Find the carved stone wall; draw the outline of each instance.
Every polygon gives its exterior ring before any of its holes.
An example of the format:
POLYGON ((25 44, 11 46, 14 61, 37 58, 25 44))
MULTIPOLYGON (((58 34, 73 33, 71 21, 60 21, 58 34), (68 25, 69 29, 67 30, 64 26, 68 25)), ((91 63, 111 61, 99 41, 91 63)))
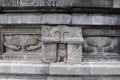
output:
POLYGON ((0 0, 0 80, 63 80, 120 80, 120 22, 120 0, 0 0))

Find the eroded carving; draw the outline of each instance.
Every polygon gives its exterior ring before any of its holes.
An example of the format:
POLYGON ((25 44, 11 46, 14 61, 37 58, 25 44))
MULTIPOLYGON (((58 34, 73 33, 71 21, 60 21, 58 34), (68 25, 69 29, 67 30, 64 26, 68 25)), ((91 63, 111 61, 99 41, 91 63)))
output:
POLYGON ((33 52, 41 48, 42 44, 40 41, 40 36, 38 35, 6 35, 4 36, 5 40, 4 45, 6 48, 5 54, 6 53, 10 53, 11 51, 17 53, 15 52, 25 53, 29 52, 33 52))
POLYGON ((66 62, 67 60, 67 44, 58 44, 58 58, 57 62, 66 62))
POLYGON ((84 45, 84 50, 88 53, 90 53, 92 55, 108 55, 106 54, 111 55, 116 55, 114 52, 114 51, 116 48, 118 44, 118 40, 116 38, 102 37, 87 37, 85 40, 84 44, 83 47, 84 45))
POLYGON ((80 27, 71 27, 63 26, 51 27, 45 26, 47 27, 43 27, 42 30, 42 35, 43 33, 41 40, 45 42, 49 42, 62 43, 72 43, 81 44, 83 41, 82 32, 80 27))
POLYGON ((20 5, 23 6, 35 6, 38 2, 38 0, 20 0, 20 5))
POLYGON ((56 48, 57 46, 56 50, 57 58, 57 62, 67 62, 74 63, 74 62, 76 63, 77 61, 75 62, 75 60, 80 60, 78 61, 81 62, 82 46, 83 39, 82 34, 81 28, 80 27, 76 27, 60 26, 52 27, 54 26, 50 27, 52 26, 45 26, 43 27, 42 28, 42 34, 41 41, 43 41, 43 43, 48 43, 46 44, 52 43, 56 44, 56 48), (70 55, 75 53, 77 56, 79 57, 77 57, 73 55, 72 56, 70 55), (74 49, 69 50, 67 49, 69 49, 71 48, 72 48, 74 49), (72 46, 70 46, 69 44, 74 45, 72 46), (70 51, 72 50, 72 52, 68 52, 70 51), (69 46, 70 47, 68 48, 68 44, 69 46), (73 46, 76 47, 74 48, 73 48, 73 46), (69 58, 68 56, 69 54, 69 58), (71 59, 72 58, 74 59, 71 59), (76 58, 78 59, 75 59, 76 58))
POLYGON ((56 6, 56 4, 57 0, 47 0, 47 3, 51 5, 52 6, 56 6))

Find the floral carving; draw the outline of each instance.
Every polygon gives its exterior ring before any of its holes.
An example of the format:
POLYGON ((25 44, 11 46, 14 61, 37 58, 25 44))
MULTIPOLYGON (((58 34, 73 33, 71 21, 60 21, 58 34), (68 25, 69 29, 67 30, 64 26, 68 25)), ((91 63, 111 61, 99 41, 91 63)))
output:
POLYGON ((6 48, 6 53, 8 49, 9 50, 22 52, 20 51, 24 52, 27 52, 34 51, 40 48, 41 48, 42 43, 40 41, 40 37, 37 35, 8 35, 10 36, 5 36, 5 40, 4 45, 6 48))
POLYGON ((103 54, 108 53, 113 53, 116 47, 117 47, 118 41, 116 38, 100 37, 87 37, 85 40, 84 45, 84 49, 86 52, 90 52, 91 54, 98 55, 97 53, 101 54, 99 53, 103 54))

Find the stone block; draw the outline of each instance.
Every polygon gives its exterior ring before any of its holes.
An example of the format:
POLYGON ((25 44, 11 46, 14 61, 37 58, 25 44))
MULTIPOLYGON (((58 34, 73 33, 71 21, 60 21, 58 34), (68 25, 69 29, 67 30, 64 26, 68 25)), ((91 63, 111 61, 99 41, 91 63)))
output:
POLYGON ((72 17, 72 24, 79 25, 79 24, 84 25, 88 25, 92 24, 92 16, 89 14, 73 14, 72 17))
POLYGON ((113 8, 120 8, 120 0, 113 0, 113 8))
POLYGON ((68 0, 70 1, 66 0, 57 0, 56 5, 56 7, 72 7, 75 0, 68 0))
POLYGON ((67 50, 68 54, 67 60, 68 58, 67 62, 70 64, 77 64, 82 62, 82 45, 68 44, 68 50, 67 48, 68 52, 67 50))
POLYGON ((102 63, 104 64, 91 64, 91 69, 92 67, 91 74, 92 75, 119 75, 120 73, 120 65, 118 64, 116 64, 112 63, 114 64, 110 63, 112 64, 108 64, 102 63))
POLYGON ((20 0, 19 3, 19 7, 33 7, 44 6, 44 0, 20 0))
POLYGON ((120 25, 120 15, 117 15, 115 23, 115 25, 120 25))
POLYGON ((90 29, 83 29, 83 36, 112 36, 116 37, 120 35, 119 31, 120 33, 120 30, 118 29, 107 29, 109 28, 105 29, 104 28, 98 29, 92 29, 88 28, 90 29))
POLYGON ((47 24, 71 24, 71 15, 67 14, 43 14, 42 18, 43 16, 42 21, 42 23, 47 24))
POLYGON ((81 28, 77 27, 73 27, 63 26, 51 27, 53 26, 43 26, 42 30, 42 34, 41 41, 45 42, 46 43, 54 42, 55 43, 69 43, 78 44, 82 44, 83 40, 81 28))
POLYGON ((93 14, 92 17, 92 24, 95 25, 102 25, 103 23, 104 18, 103 15, 99 14, 98 15, 96 14, 97 15, 93 14))
POLYGON ((42 74, 47 75, 49 71, 49 65, 47 64, 33 64, 25 63, 27 64, 23 63, 19 63, 13 62, 15 63, 0 63, 1 64, 0 67, 0 73, 9 74, 30 74, 34 75, 37 74, 42 74))
POLYGON ((0 24, 38 24, 39 22, 39 25, 42 21, 41 20, 42 17, 41 14, 21 14, 17 13, 19 14, 1 14, 0 17, 0 24))
POLYGON ((110 15, 105 15, 103 20, 103 24, 106 25, 114 25, 116 21, 117 17, 118 16, 110 15))
POLYGON ((112 0, 74 0, 73 6, 80 7, 106 7, 104 8, 108 7, 106 8, 111 7, 112 7, 112 0))
POLYGON ((44 76, 40 75, 39 76, 37 75, 38 76, 30 75, 9 75, 5 74, 7 75, 0 75, 0 80, 47 80, 47 76, 45 74, 44 76))
POLYGON ((52 75, 90 75, 91 73, 91 66, 89 65, 73 64, 66 64, 62 63, 64 64, 60 63, 55 63, 57 64, 50 64, 49 70, 49 74, 52 75))
POLYGON ((63 77, 59 76, 49 76, 47 80, 82 80, 82 77, 70 76, 61 76, 63 77))
POLYGON ((43 44, 42 53, 42 58, 43 62, 48 63, 53 63, 57 61, 57 44, 53 43, 45 43, 43 44))

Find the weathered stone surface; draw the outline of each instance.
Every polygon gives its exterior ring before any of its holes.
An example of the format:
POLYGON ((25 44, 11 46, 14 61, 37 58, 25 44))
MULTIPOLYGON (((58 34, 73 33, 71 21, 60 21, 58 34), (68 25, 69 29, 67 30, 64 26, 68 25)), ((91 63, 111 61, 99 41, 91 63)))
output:
POLYGON ((96 14, 73 14, 72 17, 72 24, 75 24, 80 25, 78 24, 85 25, 119 25, 119 15, 110 15, 96 14))
POLYGON ((53 63, 57 61, 57 45, 54 43, 49 43, 51 44, 47 43, 49 44, 45 43, 43 45, 42 54, 43 52, 42 56, 44 56, 42 58, 43 62, 48 63, 53 63))
POLYGON ((103 23, 105 25, 115 25, 115 23, 117 20, 117 16, 111 15, 106 16, 108 15, 104 16, 103 23))
POLYGON ((17 13, 19 14, 4 14, 0 15, 0 24, 35 24, 39 23, 39 25, 42 21, 41 20, 42 17, 41 14, 22 14, 24 15, 17 13))
POLYGON ((112 0, 75 0, 73 6, 82 7, 112 7, 112 0))
POLYGON ((82 25, 87 24, 85 25, 89 24, 92 24, 92 16, 89 14, 73 14, 72 17, 72 24, 80 24, 82 25))
POLYGON ((24 13, 22 14, 1 14, 0 17, 0 24, 57 24, 72 25, 120 25, 119 23, 120 15, 110 15, 94 14, 71 14, 73 15, 67 14, 48 14, 34 13, 32 14, 24 13))
POLYGON ((120 80, 120 63, 119 65, 120 59, 120 27, 119 29, 120 21, 119 9, 120 7, 120 0, 0 0, 1 13, 0 16, 0 80, 58 80, 114 80, 120 80))
MULTIPOLYGON (((19 5, 17 6, 22 7, 34 7, 32 6, 36 7, 40 6, 44 6, 44 0, 22 0, 18 1, 19 3, 19 5)), ((18 0, 16 0, 16 1, 17 1, 18 0)))
POLYGON ((93 76, 89 76, 87 77, 82 77, 82 80, 119 80, 120 78, 120 77, 110 76, 106 76, 108 77, 104 76, 100 76, 102 77, 98 76, 92 77, 93 76))
POLYGON ((72 65, 68 64, 50 64, 50 66, 49 70, 50 70, 49 74, 54 75, 93 75, 91 76, 96 75, 119 75, 120 73, 119 68, 120 70, 120 66, 119 63, 113 63, 109 64, 105 63, 107 64, 103 63, 94 63, 86 64, 82 63, 84 64, 70 64, 72 65))
POLYGON ((69 76, 61 76, 63 77, 57 76, 50 76, 49 75, 48 80, 82 80, 82 77, 78 77, 74 76, 75 77, 69 76))
POLYGON ((47 80, 47 76, 43 76, 41 75, 37 76, 31 75, 0 75, 0 80, 47 80))
POLYGON ((63 63, 59 64, 61 63, 57 63, 55 64, 50 64, 49 70, 49 74, 52 75, 87 75, 91 74, 91 66, 89 65, 85 65, 73 64, 69 65, 71 64, 61 64, 63 63))
POLYGON ((83 29, 83 36, 107 36, 118 37, 120 34, 120 29, 109 29, 111 28, 107 29, 103 28, 95 29, 91 29, 93 28, 89 29, 91 28, 87 29, 83 29))
POLYGON ((67 14, 43 14, 42 23, 45 24, 71 24, 71 15, 67 14))
POLYGON ((65 80, 119 80, 120 78, 120 77, 110 76, 83 76, 85 77, 81 76, 61 76, 63 77, 59 76, 51 76, 47 79, 50 80, 62 80, 60 79, 65 80))
POLYGON ((68 61, 67 62, 71 64, 77 64, 82 62, 82 45, 68 44, 68 52, 67 50, 68 54, 68 61))
POLYGON ((120 65, 119 64, 111 65, 102 64, 104 65, 98 65, 94 64, 93 66, 92 64, 92 69, 91 74, 94 75, 101 75, 99 74, 104 75, 115 75, 120 74, 120 65))
POLYGON ((115 25, 120 25, 120 16, 117 16, 116 18, 115 25))
POLYGON ((34 74, 32 75, 38 74, 42 74, 47 75, 49 72, 49 65, 47 64, 33 64, 25 63, 27 64, 23 63, 20 63, 14 62, 12 63, 0 63, 1 64, 0 69, 0 73, 9 74, 34 74))
POLYGON ((30 6, 28 7, 33 6, 31 7, 37 6, 41 7, 45 6, 44 7, 48 6, 51 7, 49 6, 53 7, 51 6, 60 7, 66 7, 64 6, 71 7, 101 7, 105 8, 114 7, 112 6, 113 0, 68 0, 70 1, 62 0, 19 0, 21 1, 17 0, 13 0, 9 1, 8 0, 4 0, 3 2, 2 0, 2 6, 7 7, 5 6, 10 6, 10 7, 14 6, 21 7, 25 7, 30 6))
POLYGON ((52 27, 48 26, 44 26, 42 29, 42 35, 41 40, 46 43, 54 42, 55 43, 67 43, 80 44, 84 41, 83 40, 81 28, 77 27, 73 27, 63 26, 52 27))
POLYGON ((103 24, 104 16, 100 15, 102 14, 97 15, 98 14, 92 16, 92 24, 95 25, 100 25, 101 24, 102 25, 103 24))
POLYGON ((120 8, 120 0, 113 0, 113 8, 120 8))

